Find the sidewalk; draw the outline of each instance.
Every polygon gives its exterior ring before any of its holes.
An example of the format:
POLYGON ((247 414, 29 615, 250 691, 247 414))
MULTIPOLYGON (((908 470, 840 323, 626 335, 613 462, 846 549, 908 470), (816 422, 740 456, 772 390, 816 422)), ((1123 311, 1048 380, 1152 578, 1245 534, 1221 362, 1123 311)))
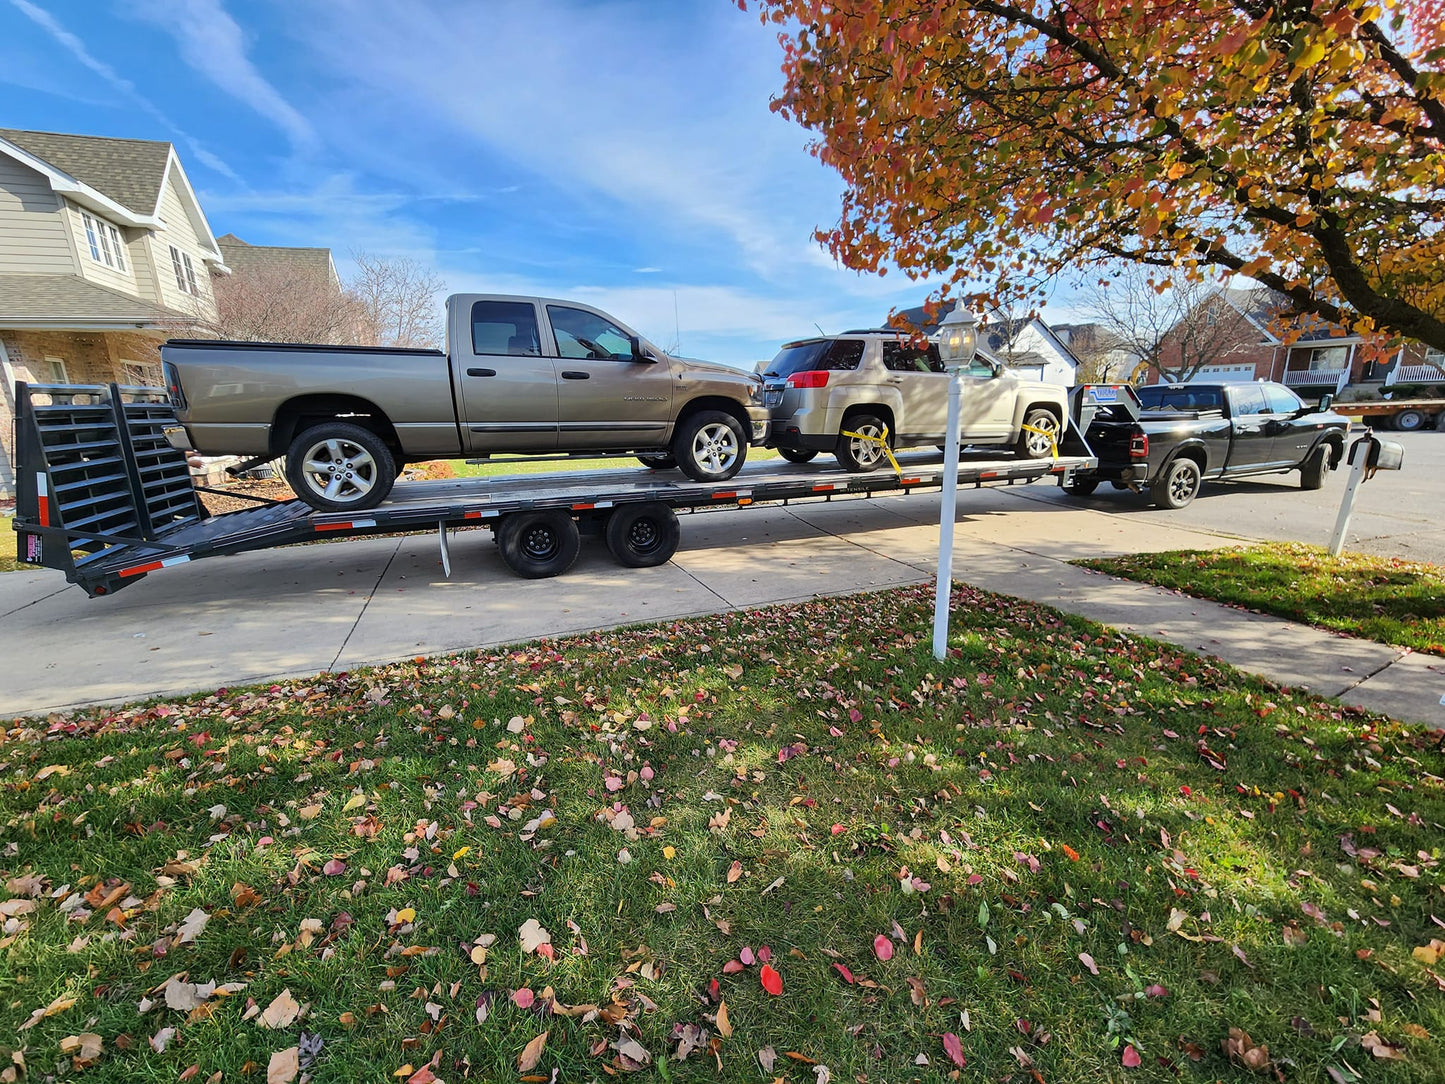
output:
MULTIPOLYGON (((91 600, 52 573, 17 572, 0 576, 0 656, 11 661, 0 681, 0 718, 310 674, 429 654, 928 581, 937 561, 937 494, 684 515, 682 547, 672 562, 656 569, 626 570, 615 565, 601 545, 587 544, 574 570, 558 580, 521 581, 504 568, 487 532, 462 533, 453 540, 453 578, 443 578, 434 539, 424 535, 309 546, 220 558, 168 570, 111 598, 91 600)), ((972 491, 960 500, 954 564, 955 579, 1032 600, 1223 659, 1276 682, 1445 729, 1445 659, 1409 653, 1115 579, 1067 564, 1076 558, 1178 548, 1207 548, 1239 541, 1220 534, 1150 522, 1146 533, 1128 519, 1041 500, 1036 486, 972 491)))

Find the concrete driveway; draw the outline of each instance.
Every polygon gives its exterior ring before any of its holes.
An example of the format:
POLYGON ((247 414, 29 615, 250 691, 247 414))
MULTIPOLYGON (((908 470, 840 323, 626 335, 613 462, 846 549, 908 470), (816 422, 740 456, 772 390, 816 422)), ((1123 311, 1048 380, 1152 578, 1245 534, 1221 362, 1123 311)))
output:
MULTIPOLYGON (((486 530, 454 535, 452 578, 443 575, 434 537, 423 535, 310 545, 208 560, 160 572, 116 595, 92 600, 50 571, 0 574, 0 715, 31 714, 93 702, 120 701, 379 663, 419 655, 925 581, 936 567, 937 493, 784 507, 764 506, 683 516, 683 544, 673 561, 656 569, 622 570, 597 540, 588 540, 574 570, 557 580, 519 580, 504 567, 486 530)), ((1183 512, 1161 513, 1127 492, 1077 500, 1047 483, 960 492, 955 563, 956 578, 1049 601, 1094 616, 1086 599, 1107 583, 1066 563, 1083 556, 1225 545, 1247 537, 1326 541, 1344 484, 1337 473, 1323 494, 1302 493, 1289 480, 1216 487, 1183 512)), ((1405 434, 1407 471, 1377 477, 1362 494, 1352 547, 1445 562, 1445 529, 1437 521, 1445 490, 1445 465, 1445 433, 1405 434)), ((1278 661, 1273 676, 1335 695, 1349 688, 1362 667, 1380 669, 1397 654, 1327 637, 1320 658, 1300 670, 1278 661)), ((1119 623, 1153 636, 1164 633, 1140 602, 1153 589, 1131 585, 1119 623)), ((1190 603, 1183 603, 1178 641, 1212 651, 1207 623, 1188 625, 1190 603)), ((1251 652, 1276 655, 1263 638, 1251 652)))

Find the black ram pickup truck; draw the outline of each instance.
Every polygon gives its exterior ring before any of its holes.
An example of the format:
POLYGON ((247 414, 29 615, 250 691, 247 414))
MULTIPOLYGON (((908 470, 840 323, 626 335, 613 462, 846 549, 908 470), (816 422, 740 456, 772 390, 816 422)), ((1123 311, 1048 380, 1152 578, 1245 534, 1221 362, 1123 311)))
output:
POLYGON ((1103 409, 1087 430, 1087 440, 1100 461, 1095 474, 1075 479, 1068 489, 1076 495, 1086 496, 1103 480, 1119 488, 1148 489, 1156 506, 1178 510, 1193 501, 1204 481, 1300 470, 1303 489, 1319 489, 1328 473, 1340 464, 1351 420, 1330 410, 1329 395, 1316 407, 1305 404, 1291 389, 1276 383, 1259 383, 1158 385, 1137 389, 1142 409, 1137 422, 1103 409))

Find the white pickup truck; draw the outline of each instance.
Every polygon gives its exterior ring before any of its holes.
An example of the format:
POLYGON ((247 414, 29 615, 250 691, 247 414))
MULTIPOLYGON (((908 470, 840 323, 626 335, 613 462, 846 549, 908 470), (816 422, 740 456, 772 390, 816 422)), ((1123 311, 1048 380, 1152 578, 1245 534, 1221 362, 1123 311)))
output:
POLYGON ((208 455, 285 456, 287 478, 298 497, 322 511, 371 509, 385 498, 404 462, 513 454, 634 454, 653 469, 678 468, 695 481, 723 481, 735 475, 745 461, 748 445, 766 441, 769 425, 758 376, 723 365, 670 356, 601 310, 575 302, 533 297, 458 294, 447 299, 447 351, 172 339, 161 350, 167 386, 183 430, 167 433, 172 443, 208 455))

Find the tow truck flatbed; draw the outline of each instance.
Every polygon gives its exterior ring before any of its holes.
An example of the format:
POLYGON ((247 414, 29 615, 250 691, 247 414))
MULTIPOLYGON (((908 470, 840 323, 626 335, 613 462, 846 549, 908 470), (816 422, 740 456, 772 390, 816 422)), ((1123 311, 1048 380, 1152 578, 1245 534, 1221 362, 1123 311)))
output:
MULTIPOLYGON (((504 560, 522 576, 540 577, 564 572, 576 558, 578 526, 603 534, 621 564, 638 567, 663 563, 676 551, 678 512, 880 496, 943 488, 942 454, 903 454, 897 472, 848 473, 838 467, 756 460, 726 483, 696 483, 673 471, 620 468, 503 477, 399 482, 384 503, 363 513, 320 512, 295 499, 214 515, 208 514, 181 452, 169 447, 163 432, 176 421, 165 390, 119 386, 21 385, 17 389, 17 550, 20 563, 61 570, 92 597, 111 594, 157 570, 208 557, 337 538, 435 530, 449 571, 448 530, 486 525, 496 531, 504 560)), ((1052 479, 1062 485, 1098 464, 1082 440, 1076 405, 1064 447, 1051 459, 1024 459, 996 453, 962 456, 957 472, 960 486, 1016 484, 1052 479)))

